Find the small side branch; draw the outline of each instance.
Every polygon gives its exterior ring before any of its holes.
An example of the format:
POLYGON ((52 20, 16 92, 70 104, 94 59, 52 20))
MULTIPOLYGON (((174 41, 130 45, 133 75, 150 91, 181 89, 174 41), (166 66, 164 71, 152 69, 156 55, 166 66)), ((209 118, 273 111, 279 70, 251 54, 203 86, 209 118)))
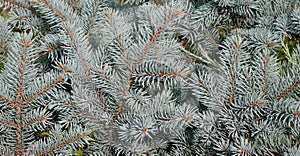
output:
POLYGON ((52 146, 49 148, 45 150, 40 152, 40 153, 34 155, 37 156, 41 156, 49 153, 61 147, 62 146, 67 145, 78 140, 87 136, 89 134, 87 133, 82 133, 82 134, 71 139, 57 144, 53 146, 52 146))
MULTIPOLYGON (((95 122, 99 124, 103 124, 103 122, 98 119, 90 113, 82 110, 82 109, 77 107, 73 104, 65 101, 62 101, 62 99, 54 98, 55 99, 51 99, 59 103, 61 103, 65 105, 66 106, 70 107, 79 111, 78 113, 74 115, 77 117, 81 115, 85 115, 85 117, 87 117, 95 122), (79 115, 76 115, 78 114, 79 112, 79 115)), ((70 121, 73 119, 68 119, 68 121, 70 121)), ((70 118, 75 118, 74 116, 70 118)))
POLYGON ((4 97, 0 95, 0 101, 2 101, 8 104, 13 107, 16 107, 17 105, 17 104, 4 97))
MULTIPOLYGON (((133 74, 132 71, 128 77, 128 79, 125 90, 123 94, 123 98, 124 97, 128 94, 132 81, 131 79, 133 74)), ((122 111, 123 103, 124 105, 124 100, 122 99, 118 105, 116 111, 116 112, 114 116, 115 121, 117 118, 118 120, 118 118, 122 111)))
POLYGON ((45 93, 46 91, 55 86, 59 83, 64 82, 64 79, 62 77, 58 77, 60 78, 57 78, 54 82, 47 86, 46 86, 41 90, 30 97, 22 102, 21 104, 24 105, 30 102, 40 95, 45 93))
POLYGON ((48 116, 43 116, 39 118, 38 118, 27 123, 21 125, 22 128, 33 124, 39 122, 40 122, 48 118, 48 116))
POLYGON ((144 49, 142 53, 139 57, 137 61, 135 62, 134 67, 138 66, 145 56, 150 48, 153 42, 154 44, 158 38, 163 30, 166 26, 172 19, 180 14, 180 12, 175 12, 174 14, 170 16, 167 20, 166 19, 160 27, 159 27, 154 35, 155 36, 150 36, 150 40, 149 42, 144 49))
POLYGON ((256 102, 254 103, 253 103, 245 107, 255 108, 253 107, 264 105, 268 103, 266 102, 256 102))
POLYGON ((41 2, 45 4, 47 6, 48 6, 49 9, 53 10, 53 11, 55 14, 56 15, 61 19, 64 21, 68 20, 57 10, 58 9, 52 8, 54 7, 45 0, 39 0, 39 2, 41 2))
POLYGON ((16 124, 13 122, 6 121, 0 120, 0 123, 7 125, 11 125, 10 126, 16 127, 16 124))
POLYGON ((279 100, 283 97, 287 95, 290 91, 291 93, 291 90, 297 87, 300 82, 300 80, 297 80, 293 85, 289 86, 287 90, 285 90, 279 95, 278 95, 276 99, 279 100))

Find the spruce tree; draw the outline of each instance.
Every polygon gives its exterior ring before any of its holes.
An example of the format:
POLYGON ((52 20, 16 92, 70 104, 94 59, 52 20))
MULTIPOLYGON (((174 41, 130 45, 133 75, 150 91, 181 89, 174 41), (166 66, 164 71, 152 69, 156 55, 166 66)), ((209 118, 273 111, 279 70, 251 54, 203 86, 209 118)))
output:
POLYGON ((291 0, 140 0, 0 0, 0 155, 133 155, 287 155, 300 155, 300 65, 300 2, 291 0))

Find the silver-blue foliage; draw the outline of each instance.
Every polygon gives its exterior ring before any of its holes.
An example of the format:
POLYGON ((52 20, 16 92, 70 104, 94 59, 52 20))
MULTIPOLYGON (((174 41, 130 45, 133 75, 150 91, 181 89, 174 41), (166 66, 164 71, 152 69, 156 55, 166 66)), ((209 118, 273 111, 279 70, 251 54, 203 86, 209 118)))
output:
POLYGON ((205 0, 201 1, 191 0, 83 0, 0 0, 0 56, 4 66, 0 75, 0 155, 7 155, 185 155, 295 155, 299 154, 300 138, 300 65, 300 3, 292 0, 275 0, 271 1, 257 0, 205 0))

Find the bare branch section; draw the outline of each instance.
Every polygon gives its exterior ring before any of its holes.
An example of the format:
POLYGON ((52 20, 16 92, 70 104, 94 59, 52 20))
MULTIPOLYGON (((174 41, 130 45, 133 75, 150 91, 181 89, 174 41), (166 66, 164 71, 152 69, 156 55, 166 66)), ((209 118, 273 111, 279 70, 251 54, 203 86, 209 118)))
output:
POLYGON ((19 156, 23 155, 23 146, 22 148, 23 144, 22 134, 22 128, 21 123, 22 119, 21 108, 19 104, 16 108, 15 122, 16 124, 16 150, 15 152, 17 156, 19 156))
MULTIPOLYGON (((235 70, 233 66, 231 69, 231 82, 230 86, 229 101, 230 106, 233 102, 234 96, 235 82, 235 78, 236 74, 234 70, 235 70)), ((235 50, 234 51, 233 65, 236 66, 237 62, 237 57, 239 49, 242 45, 241 43, 236 42, 234 45, 235 50)))

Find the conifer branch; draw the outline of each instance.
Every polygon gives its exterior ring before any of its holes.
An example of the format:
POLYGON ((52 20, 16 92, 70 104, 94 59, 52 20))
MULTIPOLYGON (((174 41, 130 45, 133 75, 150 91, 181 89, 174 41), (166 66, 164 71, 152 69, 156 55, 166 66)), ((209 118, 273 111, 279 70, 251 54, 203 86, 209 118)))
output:
POLYGON ((83 153, 87 155, 261 155, 269 154, 294 155, 299 149, 297 140, 300 129, 299 124, 299 87, 300 67, 297 63, 300 55, 299 36, 300 29, 299 24, 300 15, 297 7, 300 3, 283 0, 284 4, 273 1, 256 0, 252 3, 228 0, 209 2, 205 1, 143 0, 74 0, 0 0, 0 52, 1 56, 0 69, 0 154, 21 156, 26 155, 49 155, 83 153))
POLYGON ((136 62, 135 61, 134 67, 138 66, 145 56, 153 43, 155 43, 158 38, 163 30, 164 30, 167 24, 174 18, 180 15, 182 13, 178 11, 179 12, 176 12, 169 16, 163 23, 156 31, 154 35, 155 36, 150 36, 150 40, 139 57, 136 62))
POLYGON ((16 124, 13 122, 6 121, 0 120, 0 123, 7 125, 9 125, 13 127, 16 127, 16 124))
POLYGON ((0 100, 8 104, 13 107, 16 107, 18 105, 14 102, 13 102, 6 98, 0 95, 0 100))
POLYGON ((26 6, 20 3, 16 2, 12 0, 4 0, 4 2, 14 5, 18 7, 25 8, 29 8, 29 6, 26 6))
POLYGON ((37 156, 41 156, 49 153, 61 147, 62 146, 64 146, 74 142, 87 136, 88 136, 88 133, 82 133, 82 134, 75 137, 66 141, 57 143, 53 146, 40 152, 34 155, 37 156))
POLYGON ((21 102, 21 105, 24 105, 30 102, 36 98, 36 97, 40 96, 40 95, 45 93, 50 89, 54 87, 58 84, 64 82, 64 79, 62 77, 58 77, 55 81, 50 84, 51 85, 46 86, 38 92, 33 95, 30 97, 21 102))
POLYGON ((46 120, 48 117, 49 116, 44 116, 40 117, 31 121, 21 125, 22 128, 33 124, 39 122, 46 120))
POLYGON ((54 14, 64 21, 65 23, 67 20, 67 18, 66 18, 55 8, 50 4, 46 1, 48 0, 37 0, 40 2, 45 4, 49 9, 53 10, 54 14))
POLYGON ((290 92, 292 91, 292 89, 296 88, 300 82, 300 80, 297 80, 295 83, 290 86, 279 95, 277 96, 277 100, 279 100, 284 97, 290 92))

